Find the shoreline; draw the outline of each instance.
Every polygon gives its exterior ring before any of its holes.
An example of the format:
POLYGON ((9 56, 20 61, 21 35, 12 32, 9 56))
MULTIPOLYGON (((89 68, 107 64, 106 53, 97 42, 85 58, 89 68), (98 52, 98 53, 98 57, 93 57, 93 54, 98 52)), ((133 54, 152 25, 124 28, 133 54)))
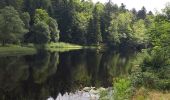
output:
POLYGON ((38 48, 40 50, 46 50, 52 52, 65 52, 74 50, 87 49, 101 49, 100 47, 94 46, 83 46, 75 44, 60 42, 57 43, 51 43, 43 45, 36 45, 32 44, 22 45, 16 45, 8 44, 5 46, 0 46, 0 56, 7 56, 11 55, 9 56, 16 55, 31 55, 37 53, 38 48))

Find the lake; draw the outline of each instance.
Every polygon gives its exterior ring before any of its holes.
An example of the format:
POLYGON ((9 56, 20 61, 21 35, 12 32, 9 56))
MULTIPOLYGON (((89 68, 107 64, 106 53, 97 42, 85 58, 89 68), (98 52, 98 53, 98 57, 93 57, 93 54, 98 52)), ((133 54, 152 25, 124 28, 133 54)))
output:
POLYGON ((84 50, 78 50, 66 52, 58 53, 60 52, 53 52, 41 51, 36 54, 32 55, 28 55, 6 56, 1 56, 0 59, 0 100, 46 100, 50 97, 52 98, 56 98, 65 94, 71 93, 75 93, 76 91, 81 90, 85 87, 94 87, 98 88, 102 87, 106 88, 111 87, 113 82, 114 78, 124 75, 129 75, 131 67, 131 63, 137 54, 132 51, 124 49, 120 52, 112 50, 105 50, 101 51, 95 50, 84 50))

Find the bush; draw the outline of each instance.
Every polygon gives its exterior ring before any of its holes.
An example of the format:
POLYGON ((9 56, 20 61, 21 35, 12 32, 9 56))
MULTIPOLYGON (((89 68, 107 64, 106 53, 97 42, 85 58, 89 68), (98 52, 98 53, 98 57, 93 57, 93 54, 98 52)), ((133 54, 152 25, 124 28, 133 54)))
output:
POLYGON ((114 100, 128 100, 130 97, 132 92, 131 83, 130 79, 122 78, 118 79, 117 78, 113 85, 114 91, 114 95, 113 96, 114 100))

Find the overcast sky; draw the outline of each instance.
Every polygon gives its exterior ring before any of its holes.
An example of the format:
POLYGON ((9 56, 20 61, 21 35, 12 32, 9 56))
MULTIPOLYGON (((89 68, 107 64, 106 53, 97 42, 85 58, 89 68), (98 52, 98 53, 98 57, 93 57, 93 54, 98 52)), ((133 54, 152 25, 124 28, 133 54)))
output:
MULTIPOLYGON (((125 7, 129 9, 136 8, 138 10, 142 8, 142 6, 146 6, 144 7, 148 10, 146 11, 150 11, 150 10, 154 12, 156 8, 159 12, 160 10, 164 8, 166 3, 169 2, 170 2, 170 0, 112 0, 112 2, 118 4, 119 6, 122 2, 123 3, 127 6, 125 7)), ((107 0, 94 0, 92 1, 97 2, 98 1, 103 3, 109 1, 107 0)))

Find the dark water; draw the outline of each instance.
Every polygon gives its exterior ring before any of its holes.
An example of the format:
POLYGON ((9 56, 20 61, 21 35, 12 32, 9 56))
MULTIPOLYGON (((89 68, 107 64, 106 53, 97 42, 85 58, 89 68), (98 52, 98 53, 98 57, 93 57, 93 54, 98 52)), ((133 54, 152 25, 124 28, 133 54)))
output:
POLYGON ((112 86, 112 79, 122 75, 127 75, 130 71, 130 66, 132 61, 135 57, 135 53, 125 51, 120 53, 113 50, 104 51, 100 52, 95 50, 80 50, 78 51, 74 51, 61 53, 55 52, 52 53, 43 51, 38 53, 34 55, 16 56, 10 56, 0 57, 0 100, 46 100, 49 96, 56 98, 59 93, 63 94, 67 92, 73 92, 84 87, 88 86, 103 87, 107 87, 112 86))

